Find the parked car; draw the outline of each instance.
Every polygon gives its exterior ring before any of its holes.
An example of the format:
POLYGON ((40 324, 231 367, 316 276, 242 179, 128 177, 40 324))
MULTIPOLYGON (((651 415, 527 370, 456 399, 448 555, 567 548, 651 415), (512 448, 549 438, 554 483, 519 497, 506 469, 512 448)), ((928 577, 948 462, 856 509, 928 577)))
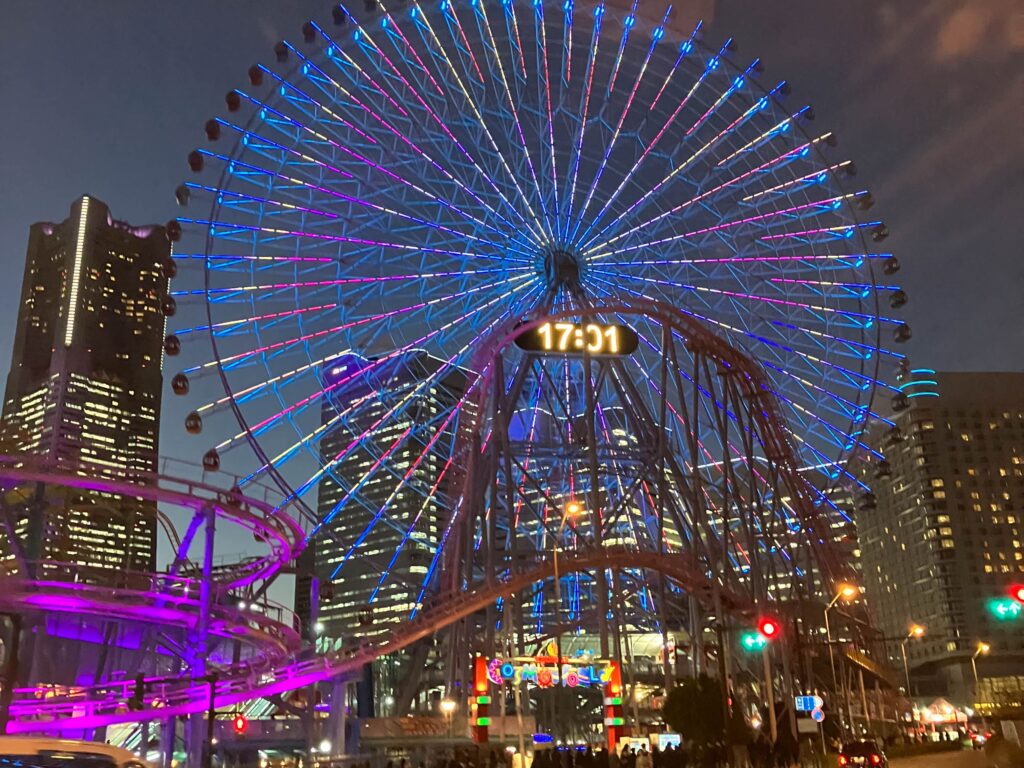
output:
POLYGON ((0 736, 0 757, 10 760, 17 760, 27 768, 67 768, 72 765, 76 768, 152 768, 149 764, 127 750, 107 744, 90 742, 43 738, 0 736))
POLYGON ((874 741, 866 740, 862 740, 842 745, 837 764, 842 768, 858 768, 862 765, 866 768, 889 768, 889 763, 880 745, 874 741))

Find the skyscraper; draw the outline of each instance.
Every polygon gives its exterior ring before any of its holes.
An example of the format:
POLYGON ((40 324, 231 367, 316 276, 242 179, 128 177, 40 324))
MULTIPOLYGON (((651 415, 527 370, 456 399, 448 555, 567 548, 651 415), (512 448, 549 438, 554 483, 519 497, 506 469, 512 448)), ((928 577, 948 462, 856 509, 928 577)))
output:
MULTIPOLYGON (((85 195, 72 204, 69 218, 60 223, 37 223, 31 226, 11 363, 4 401, 0 440, 4 452, 32 454, 67 472, 135 481, 139 473, 157 471, 165 318, 175 310, 167 288, 173 269, 169 241, 162 226, 136 227, 113 219, 105 203, 85 195)), ((15 522, 28 559, 70 562, 113 570, 154 568, 156 503, 86 491, 56 498, 40 487, 33 509, 15 522)))
POLYGON ((466 390, 466 373, 455 369, 437 375, 443 362, 417 350, 380 365, 354 355, 336 359, 323 373, 328 387, 363 366, 369 371, 334 391, 323 409, 323 423, 332 425, 319 444, 324 461, 332 467, 319 485, 318 514, 322 528, 316 537, 315 571, 320 581, 319 619, 328 634, 346 640, 383 633, 407 618, 419 599, 419 593, 435 554, 449 510, 444 500, 451 496, 441 476, 446 454, 450 457, 456 422, 445 420, 466 390), (396 490, 395 476, 409 474, 407 481, 396 490))
POLYGON ((991 649, 987 656, 975 659, 982 679, 1021 675, 1024 665, 1024 620, 1004 621, 993 609, 1013 585, 1024 580, 1024 373, 941 373, 920 369, 906 375, 896 399, 896 427, 874 436, 890 466, 873 465, 870 480, 875 498, 861 501, 857 519, 864 584, 875 617, 888 637, 906 637, 912 622, 926 627, 924 637, 906 642, 914 689, 924 695, 951 695, 961 704, 974 703, 972 658, 984 642, 991 649))

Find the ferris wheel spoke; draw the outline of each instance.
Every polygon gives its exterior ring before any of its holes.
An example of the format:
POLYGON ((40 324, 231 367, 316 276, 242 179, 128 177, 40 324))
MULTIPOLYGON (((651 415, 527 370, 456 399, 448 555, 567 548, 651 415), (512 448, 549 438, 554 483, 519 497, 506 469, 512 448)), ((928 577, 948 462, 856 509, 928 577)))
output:
MULTIPOLYGON (((547 33, 544 12, 544 2, 533 3, 534 10, 533 14, 535 29, 541 45, 537 48, 538 64, 538 70, 543 74, 544 96, 547 118, 546 122, 539 134, 547 133, 548 161, 550 166, 551 186, 551 193, 553 197, 552 209, 555 213, 553 225, 557 231, 558 225, 557 217, 560 209, 558 199, 558 176, 554 133, 555 125, 552 104, 552 94, 553 88, 549 63, 547 33)), ((540 202, 544 204, 546 198, 542 197, 540 202)), ((553 232, 549 231, 553 239, 553 232)))
POLYGON ((768 322, 810 337, 815 341, 818 349, 825 349, 827 344, 831 344, 838 348, 848 348, 851 352, 850 356, 857 360, 864 361, 872 359, 876 354, 902 360, 906 359, 906 355, 892 350, 830 334, 820 330, 784 323, 777 320, 769 320, 768 322))
MULTIPOLYGON (((406 88, 407 94, 413 98, 442 132, 452 143, 511 212, 525 225, 530 229, 537 242, 544 242, 543 229, 533 213, 528 200, 522 190, 515 175, 508 166, 468 89, 464 85, 446 52, 443 57, 449 65, 451 73, 455 77, 466 103, 472 111, 479 127, 484 133, 499 162, 525 205, 526 215, 514 205, 501 190, 496 180, 486 173, 475 158, 458 139, 441 116, 431 107, 420 93, 405 77, 398 68, 375 42, 365 27, 360 26, 361 37, 379 53, 390 69, 406 88)), ((432 38, 437 39, 432 27, 424 14, 419 19, 429 31, 432 38)), ((451 15, 458 26, 458 20, 453 9, 451 15)), ((437 50, 444 51, 439 44, 437 50)))
POLYGON ((819 184, 823 184, 833 175, 837 174, 841 171, 848 173, 853 169, 852 161, 845 160, 840 162, 827 165, 819 169, 815 169, 808 173, 757 192, 744 196, 739 201, 743 203, 751 203, 759 198, 781 196, 790 193, 798 188, 807 188, 819 184))
POLYGON ((303 314, 318 313, 323 314, 337 309, 339 305, 335 303, 324 304, 265 313, 246 317, 220 321, 204 325, 176 329, 174 334, 180 337, 198 333, 211 332, 216 336, 223 335, 236 330, 244 330, 245 326, 263 321, 278 320, 303 314))
POLYGON ((580 163, 582 158, 582 149, 585 137, 585 132, 589 119, 589 111, 593 85, 605 6, 602 0, 595 6, 594 15, 594 20, 586 72, 586 85, 582 93, 581 117, 573 144, 572 150, 574 154, 564 226, 560 234, 563 239, 568 240, 568 229, 571 225, 580 163))
MULTIPOLYGON (((776 156, 754 168, 733 177, 713 188, 683 202, 664 212, 642 222, 588 249, 587 254, 597 251, 645 229, 695 204, 712 198, 728 188, 738 184, 741 190, 750 182, 766 174, 777 172, 780 167, 804 156, 816 142, 823 141, 826 137, 821 137, 805 144, 776 156)), ((620 217, 619 222, 623 221, 636 208, 632 207, 620 217)), ((862 192, 844 196, 850 199, 866 194, 862 192)), ((685 166, 685 163, 676 168, 666 181, 685 166)), ((618 249, 600 255, 619 253, 618 249)))
MULTIPOLYGON (((451 409, 445 419, 394 486, 362 532, 352 543, 331 577, 335 578, 355 551, 361 545, 377 523, 383 518, 384 514, 400 491, 407 487, 416 470, 458 414, 476 386, 475 381, 451 409)), ((407 442, 412 435, 415 425, 411 424, 382 454, 378 455, 370 469, 354 482, 346 493, 308 534, 307 538, 313 537, 324 526, 329 524, 350 499, 359 492, 360 488, 378 472, 395 452, 407 442)), ((379 429, 379 423, 353 441, 360 446, 372 432, 379 429)), ((330 462, 336 465, 343 457, 330 462)))
MULTIPOLYGON (((485 291, 490 287, 486 284, 425 301, 421 301, 399 308, 357 319, 332 327, 311 332, 289 339, 263 345, 188 368, 184 373, 193 373, 201 370, 241 363, 268 352, 303 347, 313 340, 322 338, 355 328, 391 320, 403 315, 420 311, 454 299, 464 298, 468 295, 485 291)), ((517 284, 506 287, 514 293, 523 288, 517 284)), ((433 332, 425 338, 432 338, 439 330, 433 332)), ((519 279, 508 281, 516 283, 519 279)))
MULTIPOLYGON (((230 168, 241 164, 249 169, 265 175, 331 198, 335 205, 347 204, 371 210, 427 228, 432 228, 459 238, 497 248, 503 245, 484 237, 475 235, 367 200, 300 178, 253 165, 239 162, 215 153, 203 151, 207 156, 220 160, 230 168)), ((199 190, 223 197, 234 198, 263 205, 271 205, 285 211, 317 215, 334 221, 346 218, 335 212, 319 210, 281 200, 251 195, 241 192, 195 184, 186 184, 189 188, 199 190)), ((333 172, 340 172, 349 177, 354 176, 326 163, 307 160, 297 167, 303 172, 308 172, 308 166, 312 164, 333 172)), ((262 138, 258 134, 221 119, 220 123, 247 138, 262 138)), ((487 228, 500 235, 504 233, 492 227, 487 228)), ((457 207, 445 204, 450 208, 461 213, 457 207)), ((295 191, 289 187, 287 191, 292 195, 295 191)), ((393 178, 399 178, 394 174, 387 174, 393 178)), ((478 220, 470 219, 481 225, 478 220)))
MULTIPOLYGON (((508 309, 495 317, 453 355, 443 362, 439 369, 420 382, 401 402, 403 403, 429 385, 458 362, 472 346, 484 336, 486 332, 511 315, 513 309, 508 309)), ((478 313, 499 302, 504 296, 499 296, 447 324, 374 361, 365 370, 382 364, 414 349, 419 345, 467 319, 473 314, 478 313)), ((285 503, 301 496, 311 488, 328 471, 329 465, 324 465, 306 480, 285 503)), ((333 386, 311 394, 305 401, 289 406, 272 418, 276 420, 299 407, 308 407, 311 402, 321 399, 333 386)), ((393 407, 387 411, 373 427, 364 431, 360 440, 383 423, 395 415, 397 408, 393 407)), ((354 441, 350 446, 335 457, 331 464, 337 463, 345 458, 358 443, 354 441)), ((245 482, 249 482, 257 475, 271 468, 266 463, 255 473, 246 478, 245 482)))
MULTIPOLYGON (((324 78, 332 87, 336 88, 350 98, 376 122, 428 164, 489 213, 510 228, 514 228, 513 223, 486 202, 463 181, 415 142, 389 120, 368 104, 363 102, 320 68, 296 51, 297 55, 304 60, 311 71, 324 78)), ((392 97, 376 82, 370 74, 353 59, 346 54, 337 54, 343 55, 348 66, 344 66, 330 53, 327 58, 344 74, 349 75, 355 71, 371 84, 375 90, 384 93, 389 101, 393 101, 392 97)), ((320 27, 316 28, 330 45, 329 51, 342 51, 341 47, 325 32, 320 27)), ((408 115, 403 108, 402 113, 408 115)))
POLYGON ((403 275, 383 275, 371 277, 341 278, 326 280, 234 286, 221 288, 208 288, 171 292, 175 296, 193 296, 197 295, 212 296, 223 293, 258 291, 267 291, 285 288, 299 290, 306 288, 318 288, 326 286, 359 285, 369 284, 374 285, 398 281, 416 281, 422 279, 442 279, 480 275, 502 275, 512 272, 532 271, 530 267, 512 268, 499 268, 467 271, 461 270, 432 273, 428 272, 403 275))
MULTIPOLYGON (((555 205, 550 210, 538 176, 531 160, 519 116, 519 112, 509 92, 506 96, 515 119, 517 131, 519 135, 523 157, 533 180, 538 203, 543 217, 537 223, 545 233, 543 243, 550 243, 554 238, 554 227, 558 225, 550 211, 557 215, 557 196, 555 205)), ((518 182, 518 175, 510 167, 502 152, 497 147, 475 101, 466 91, 466 97, 473 109, 477 119, 494 149, 497 158, 506 172, 512 179, 518 194, 524 205, 531 211, 533 207, 518 182)), ((474 14, 479 25, 480 16, 484 19, 488 33, 490 34, 490 26, 486 16, 486 10, 479 3, 474 14)), ((498 60, 500 77, 507 92, 508 84, 500 63, 500 52, 495 43, 493 56, 498 60)), ((450 5, 450 14, 461 36, 464 40, 465 35, 458 18, 454 5, 450 5)), ((507 12, 515 13, 514 3, 510 3, 506 6, 507 12)), ((481 75, 481 83, 487 82, 481 75)))
MULTIPOLYGON (((580 238, 581 249, 588 250, 613 228, 627 221, 629 215, 640 210, 638 205, 630 206, 621 216, 610 222, 592 236, 586 237, 596 226, 640 169, 644 161, 655 148, 666 131, 670 128, 684 103, 680 105, 654 138, 644 149, 640 157, 627 172, 618 186, 608 198, 605 204, 580 238)), ((768 108, 771 98, 782 89, 785 83, 780 83, 755 102, 717 134, 704 144, 665 179, 670 180, 679 172, 691 166, 708 151, 716 147, 724 140, 740 129, 759 113, 768 108)), ((698 201, 712 197, 740 179, 733 179, 676 207, 674 213, 698 201)), ((711 71, 710 63, 706 73, 711 71)), ((748 76, 749 71, 740 77, 748 76)))
MULTIPOLYGON (((546 209, 545 197, 530 153, 516 101, 513 95, 501 56, 501 51, 495 39, 484 4, 480 3, 475 6, 476 10, 475 15, 477 26, 485 31, 488 43, 485 47, 490 54, 499 76, 501 85, 501 92, 505 99, 507 107, 512 115, 515 128, 515 134, 518 139, 518 146, 533 183, 535 192, 542 209, 546 209)), ((511 6, 503 6, 507 13, 512 11, 511 6)), ((551 228, 550 223, 547 229, 551 235, 551 228)))
MULTIPOLYGON (((368 602, 372 603, 376 598, 377 594, 394 571, 399 557, 407 545, 411 537, 418 527, 424 514, 433 502, 433 497, 437 492, 447 473, 454 463, 454 456, 449 456, 442 467, 432 488, 416 513, 411 523, 404 533, 386 568, 383 570, 376 586, 371 594, 368 602)), ((411 612, 415 614, 415 609, 411 612)))
MULTIPOLYGON (((676 107, 652 141, 648 143, 638 160, 626 171, 618 189, 612 193, 616 197, 623 190, 643 162, 668 130, 675 124, 675 120, 702 86, 709 81, 711 74, 720 68, 722 60, 726 55, 732 44, 731 38, 723 44, 717 55, 710 56, 702 73, 676 107)), ((695 154, 654 186, 614 221, 607 225, 606 229, 626 217, 674 178, 696 158, 695 154)), ((584 234, 574 238, 579 247, 585 248, 585 244, 593 241, 596 237, 585 238, 597 222, 598 216, 592 221, 584 234)), ((685 142, 687 133, 679 142, 685 142)), ((704 149, 697 152, 702 153, 704 149)))
MULTIPOLYGON (((649 381, 649 375, 648 375, 645 370, 642 374, 645 378, 647 378, 650 384, 650 386, 655 388, 656 390, 656 386, 653 384, 654 383, 649 381)), ((848 433, 843 431, 836 428, 837 431, 839 431, 848 439, 852 438, 852 436, 848 433)), ((709 319, 711 318, 703 317, 697 314, 693 315, 701 319, 709 319)), ((638 297, 639 298, 645 298, 642 294, 634 292, 638 297)), ((647 344, 653 348, 653 342, 645 341, 646 345, 647 344)), ((803 414, 798 412, 797 416, 803 416, 803 414)), ((801 419, 802 423, 805 420, 801 419)), ((692 314, 694 314, 691 312, 686 312, 692 314)), ((642 335, 641 338, 643 339, 642 335)), ((675 411, 672 412, 675 413, 675 411)), ((791 411, 792 413, 792 408, 791 411)))
MULTIPOLYGON (((567 239, 578 243, 577 235, 584 221, 601 179, 608 165, 609 159, 615 148, 640 88, 658 44, 664 35, 664 29, 669 17, 669 9, 667 9, 660 26, 655 29, 644 59, 620 114, 615 128, 605 147, 603 156, 580 209, 573 232, 567 239)), ((609 93, 613 92, 622 53, 628 41, 630 31, 635 22, 635 12, 638 0, 634 0, 632 12, 624 21, 623 36, 608 88, 609 93)), ((667 82, 675 70, 670 70, 662 82, 667 82)), ((589 223, 587 231, 593 226, 596 218, 589 223)), ((571 209, 567 215, 572 218, 571 209)))
POLYGON ((816 320, 820 320, 819 313, 834 314, 845 318, 859 328, 867 328, 877 319, 902 325, 903 321, 879 317, 875 315, 826 305, 807 303, 772 297, 714 288, 706 286, 683 283, 621 272, 592 268, 591 272, 618 279, 624 279, 679 288, 689 291, 704 292, 749 301, 762 302, 800 309, 812 315, 816 320))
POLYGON ((499 254, 485 254, 473 251, 426 247, 403 243, 299 230, 294 230, 262 225, 250 225, 228 221, 197 219, 179 217, 178 222, 185 224, 192 224, 207 228, 212 237, 230 238, 241 232, 258 236, 266 235, 269 242, 280 242, 282 238, 299 241, 308 240, 336 243, 345 243, 376 248, 391 249, 407 252, 435 254, 458 257, 509 260, 499 254))
POLYGON ((715 169, 727 168, 743 156, 751 152, 755 152, 771 141, 784 137, 791 132, 800 121, 812 119, 813 111, 810 105, 806 105, 760 134, 750 139, 740 147, 721 159, 715 165, 715 169))

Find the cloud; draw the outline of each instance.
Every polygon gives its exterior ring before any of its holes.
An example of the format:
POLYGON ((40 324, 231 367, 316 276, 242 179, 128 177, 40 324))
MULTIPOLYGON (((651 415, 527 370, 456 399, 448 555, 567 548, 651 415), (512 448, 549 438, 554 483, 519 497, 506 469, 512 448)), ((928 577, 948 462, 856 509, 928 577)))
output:
POLYGON ((999 56, 1024 48, 1024 16, 1017 5, 1017 0, 971 0, 960 5, 955 11, 944 18, 937 31, 933 52, 936 61, 950 63, 971 57, 984 57, 999 56))

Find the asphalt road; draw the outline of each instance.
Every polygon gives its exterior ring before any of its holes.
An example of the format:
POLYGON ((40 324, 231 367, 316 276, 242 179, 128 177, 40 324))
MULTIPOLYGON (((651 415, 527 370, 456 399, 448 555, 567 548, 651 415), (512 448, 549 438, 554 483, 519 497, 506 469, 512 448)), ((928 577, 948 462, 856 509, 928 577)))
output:
POLYGON ((913 758, 895 759, 891 760, 891 768, 991 768, 992 764, 987 760, 982 752, 968 751, 955 752, 929 755, 913 758))

